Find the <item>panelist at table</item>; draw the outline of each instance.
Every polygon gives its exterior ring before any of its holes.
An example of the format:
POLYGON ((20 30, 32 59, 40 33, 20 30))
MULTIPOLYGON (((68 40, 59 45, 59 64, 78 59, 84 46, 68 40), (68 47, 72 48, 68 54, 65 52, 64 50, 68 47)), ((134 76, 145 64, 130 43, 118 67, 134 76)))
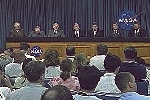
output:
POLYGON ((40 30, 40 26, 36 26, 32 32, 31 31, 28 37, 45 37, 45 35, 44 31, 42 31, 40 30))
POLYGON ((125 35, 124 36, 124 31, 123 30, 119 28, 118 23, 114 22, 112 25, 112 30, 111 28, 108 32, 108 37, 124 37, 125 35))
POLYGON ((95 21, 92 25, 92 29, 88 31, 87 37, 104 37, 104 31, 99 29, 97 23, 95 21))
POLYGON ((53 29, 51 30, 49 30, 48 34, 47 32, 47 37, 65 37, 64 32, 64 31, 59 29, 59 24, 58 23, 54 23, 53 25, 53 29))
POLYGON ((81 37, 85 37, 85 35, 86 35, 84 31, 80 29, 80 27, 78 23, 75 23, 73 27, 73 30, 71 32, 70 30, 69 37, 77 37, 75 38, 81 37))
POLYGON ((21 26, 19 22, 15 22, 14 27, 15 28, 12 28, 9 32, 9 37, 25 37, 26 35, 23 29, 21 29, 21 26))
POLYGON ((132 28, 128 33, 128 37, 148 37, 148 33, 145 29, 141 29, 140 27, 140 23, 137 21, 135 21, 134 24, 133 30, 132 28))

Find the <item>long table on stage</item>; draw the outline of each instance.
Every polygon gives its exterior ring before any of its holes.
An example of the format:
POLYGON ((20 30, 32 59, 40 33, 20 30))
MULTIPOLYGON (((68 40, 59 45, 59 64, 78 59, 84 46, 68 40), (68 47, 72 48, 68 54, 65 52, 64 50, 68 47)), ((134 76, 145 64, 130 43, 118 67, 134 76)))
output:
MULTIPOLYGON (((136 47, 136 48, 138 52, 138 56, 140 56, 145 59, 146 63, 150 64, 150 38, 51 38, 47 37, 41 38, 30 38, 26 37, 20 38, 12 38, 10 37, 6 39, 6 47, 8 47, 19 48, 20 42, 27 42, 30 44, 31 48, 35 46, 40 46, 43 51, 43 52, 49 48, 57 50, 60 56, 60 60, 61 59, 65 57, 65 48, 68 46, 74 46, 76 49, 76 53, 83 53, 88 57, 86 58, 90 58, 95 55, 96 55, 96 45, 99 44, 105 44, 107 45, 109 49, 109 53, 115 54, 119 56, 123 61, 124 59, 124 57, 123 52, 124 48, 128 46, 132 46, 136 47)), ((40 59, 43 57, 41 56, 36 59, 40 59)))

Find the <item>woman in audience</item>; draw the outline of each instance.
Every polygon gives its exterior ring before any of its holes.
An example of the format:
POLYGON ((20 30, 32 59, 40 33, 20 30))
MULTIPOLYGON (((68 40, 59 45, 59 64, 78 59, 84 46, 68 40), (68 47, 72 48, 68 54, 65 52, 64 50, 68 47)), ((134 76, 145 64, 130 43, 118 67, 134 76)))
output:
POLYGON ((11 91, 12 89, 13 91, 13 88, 11 84, 10 80, 8 76, 4 74, 2 67, 0 65, 0 87, 9 87, 11 91))
POLYGON ((14 89, 15 88, 16 89, 20 88, 24 86, 28 83, 29 83, 29 82, 25 76, 24 71, 26 64, 30 62, 31 60, 32 62, 32 58, 28 58, 24 60, 22 66, 23 73, 19 74, 21 75, 15 79, 14 89))
POLYGON ((46 65, 45 74, 45 78, 54 77, 61 75, 60 74, 59 63, 60 65, 59 59, 59 55, 57 51, 55 50, 48 49, 45 53, 44 56, 44 62, 46 65))
POLYGON ((88 63, 88 61, 86 57, 83 53, 78 54, 76 55, 74 60, 73 63, 73 67, 71 72, 73 72, 70 74, 77 76, 75 75, 79 72, 78 71, 81 67, 82 66, 89 64, 88 63))
POLYGON ((2 97, 4 97, 4 98, 8 96, 13 89, 13 88, 11 84, 10 80, 8 76, 4 74, 2 67, 1 65, 0 68, 0 98, 1 96, 0 100, 1 100, 2 97))
POLYGON ((60 75, 60 76, 54 78, 52 81, 53 86, 58 85, 62 85, 68 87, 70 90, 77 91, 80 89, 80 85, 77 77, 73 76, 71 76, 71 72, 73 64, 71 60, 69 59, 65 59, 61 62, 60 67, 60 68, 62 72, 60 75))

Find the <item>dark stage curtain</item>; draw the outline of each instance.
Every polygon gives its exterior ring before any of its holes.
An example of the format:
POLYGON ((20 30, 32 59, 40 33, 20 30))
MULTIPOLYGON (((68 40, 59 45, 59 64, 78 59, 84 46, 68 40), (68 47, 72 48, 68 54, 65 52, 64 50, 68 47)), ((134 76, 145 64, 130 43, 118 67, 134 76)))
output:
POLYGON ((105 33, 105 36, 107 36, 107 32, 111 27, 111 23, 117 20, 118 17, 121 12, 125 10, 131 10, 137 13, 143 12, 140 16, 141 27, 148 30, 149 32, 150 22, 150 0, 1 0, 0 3, 0 47, 5 49, 5 44, 7 34, 8 36, 8 32, 13 26, 15 21, 16 22, 17 21, 21 23, 21 27, 25 30, 26 34, 30 34, 28 33, 33 30, 33 29, 36 25, 40 25, 42 30, 46 33, 52 26, 53 22, 58 22, 60 26, 60 28, 64 30, 66 37, 72 28, 72 27, 75 22, 79 23, 80 27, 87 32, 90 28, 92 22, 98 22, 100 29, 103 29, 105 33))

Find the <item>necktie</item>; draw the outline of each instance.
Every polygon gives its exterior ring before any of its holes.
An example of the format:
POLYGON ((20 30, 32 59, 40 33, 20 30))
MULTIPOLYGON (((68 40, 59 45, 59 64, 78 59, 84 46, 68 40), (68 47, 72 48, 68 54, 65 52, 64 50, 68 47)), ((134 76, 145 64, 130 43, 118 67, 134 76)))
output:
POLYGON ((94 31, 94 37, 96 35, 96 31, 94 31))
POLYGON ((54 34, 58 33, 57 32, 57 30, 54 30, 54 34))
POLYGON ((76 35, 77 38, 78 36, 78 32, 77 30, 75 35, 76 35))

